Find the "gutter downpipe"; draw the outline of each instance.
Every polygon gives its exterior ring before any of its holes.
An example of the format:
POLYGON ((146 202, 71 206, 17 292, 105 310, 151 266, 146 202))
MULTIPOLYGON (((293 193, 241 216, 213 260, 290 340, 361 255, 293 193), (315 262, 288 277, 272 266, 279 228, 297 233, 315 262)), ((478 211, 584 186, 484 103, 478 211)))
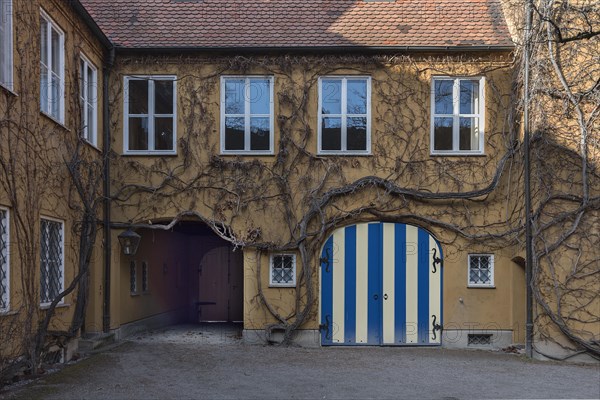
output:
POLYGON ((532 13, 531 0, 526 0, 525 11, 526 16, 524 51, 524 149, 525 153, 524 158, 525 213, 526 223, 526 330, 526 354, 528 358, 533 358, 533 297, 532 288, 533 250, 532 223, 531 198, 531 193, 530 138, 530 129, 529 114, 530 92, 529 86, 530 74, 530 66, 532 13))
POLYGON ((103 211, 104 267, 104 287, 103 310, 103 332, 108 333, 110 330, 110 324, 111 320, 110 315, 111 283, 111 254, 112 256, 111 241, 110 217, 111 209, 110 170, 111 137, 110 128, 110 114, 109 110, 110 106, 109 97, 109 80, 111 71, 114 64, 115 56, 115 49, 112 45, 109 49, 108 59, 103 70, 103 159, 104 163, 103 194, 104 198, 103 211))

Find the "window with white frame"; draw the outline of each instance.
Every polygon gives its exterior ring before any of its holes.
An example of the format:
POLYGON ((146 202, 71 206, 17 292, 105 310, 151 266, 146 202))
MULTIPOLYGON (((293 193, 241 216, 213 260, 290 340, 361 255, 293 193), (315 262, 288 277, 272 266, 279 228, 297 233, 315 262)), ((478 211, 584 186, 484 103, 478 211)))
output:
POLYGON ((434 77, 432 81, 432 88, 431 105, 432 109, 431 134, 431 154, 484 154, 484 78, 456 78, 434 77))
POLYGON ((226 154, 239 154, 243 153, 262 154, 273 154, 273 148, 274 114, 273 103, 273 77, 257 77, 242 76, 238 77, 221 77, 221 153, 226 154))
POLYGON ((142 292, 148 292, 149 289, 149 285, 148 266, 147 262, 142 262, 142 292))
POLYGON ((272 254, 270 260, 270 286, 291 287, 296 287, 296 256, 293 254, 272 254))
POLYGON ((40 295, 42 304, 47 304, 52 302, 64 289, 64 222, 42 218, 41 221, 41 254, 40 295))
POLYGON ((176 76, 155 76, 135 77, 125 77, 124 116, 124 152, 128 154, 176 154, 176 103, 176 76))
POLYGON ((65 40, 65 36, 62 30, 58 26, 47 14, 42 11, 40 20, 41 28, 41 75, 40 98, 41 111, 50 116, 62 124, 64 121, 64 64, 65 56, 64 52, 65 40))
POLYGON ((133 296, 133 294, 137 294, 137 271, 136 262, 131 260, 130 265, 130 292, 133 296))
POLYGON ((470 254, 468 257, 468 286, 473 287, 494 287, 494 258, 492 254, 470 254))
POLYGON ((10 292, 10 282, 9 259, 9 215, 7 209, 0 208, 0 312, 8 310, 9 306, 10 292))
POLYGON ((0 84, 11 90, 13 89, 13 19, 12 0, 0 0, 0 84))
POLYGON ((97 116, 97 68, 87 58, 82 55, 80 61, 80 92, 81 114, 82 128, 81 135, 86 141, 95 146, 97 145, 97 127, 98 123, 97 116))
POLYGON ((319 81, 319 105, 318 150, 320 154, 369 154, 371 150, 370 124, 371 78, 367 77, 321 77, 319 81))

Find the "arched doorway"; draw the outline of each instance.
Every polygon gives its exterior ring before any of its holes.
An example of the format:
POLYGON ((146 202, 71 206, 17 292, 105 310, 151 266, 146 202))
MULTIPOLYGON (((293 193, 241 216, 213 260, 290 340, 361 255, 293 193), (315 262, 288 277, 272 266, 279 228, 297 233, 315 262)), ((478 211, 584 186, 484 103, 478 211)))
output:
POLYGON ((442 303, 442 257, 441 246, 429 232, 416 226, 396 223, 375 222, 357 224, 338 229, 328 238, 322 250, 320 276, 320 298, 321 342, 323 346, 340 345, 441 345, 442 303))

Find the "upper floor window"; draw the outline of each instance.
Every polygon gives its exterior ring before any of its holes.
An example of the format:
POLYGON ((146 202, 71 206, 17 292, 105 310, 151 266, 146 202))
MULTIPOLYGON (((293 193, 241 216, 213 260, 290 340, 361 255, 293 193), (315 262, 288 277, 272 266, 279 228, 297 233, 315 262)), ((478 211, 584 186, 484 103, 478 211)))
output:
POLYGON ((128 154, 176 154, 176 110, 176 76, 151 76, 139 77, 125 77, 124 116, 124 152, 128 154))
POLYGON ((64 229, 63 222, 59 221, 41 218, 41 255, 40 259, 41 263, 41 269, 40 280, 41 286, 40 291, 41 301, 42 305, 51 303, 64 289, 64 229))
POLYGON ((5 311, 9 308, 10 282, 9 259, 9 219, 8 210, 0 207, 0 312, 5 311))
POLYGON ((483 154, 484 142, 484 121, 483 117, 484 107, 483 103, 484 83, 484 78, 457 78, 435 77, 432 83, 431 105, 432 109, 431 134, 431 154, 483 154))
POLYGON ((97 145, 97 127, 98 123, 97 116, 97 69, 87 58, 82 55, 80 62, 80 91, 81 113, 82 130, 81 135, 86 141, 95 146, 97 145))
POLYGON ((494 287, 494 258, 492 254, 470 254, 468 257, 468 286, 473 287, 494 287))
POLYGON ((0 84, 11 90, 13 89, 13 19, 12 0, 0 0, 0 84))
POLYGON ((63 32, 46 13, 42 12, 40 20, 41 28, 41 72, 40 103, 42 112, 50 116, 59 122, 64 124, 64 64, 65 56, 64 52, 65 36, 63 32))
POLYGON ((353 77, 322 77, 319 81, 319 130, 318 150, 319 154, 369 154, 371 150, 370 123, 371 77, 353 77))
POLYGON ((274 128, 273 113, 273 77, 243 77, 221 77, 221 153, 226 154, 239 154, 243 153, 262 154, 273 154, 273 134, 274 128))

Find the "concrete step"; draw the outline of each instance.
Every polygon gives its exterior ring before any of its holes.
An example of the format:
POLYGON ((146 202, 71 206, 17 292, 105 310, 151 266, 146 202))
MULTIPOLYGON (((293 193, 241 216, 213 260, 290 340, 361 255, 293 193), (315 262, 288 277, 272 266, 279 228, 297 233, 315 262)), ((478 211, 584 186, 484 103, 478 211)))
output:
POLYGON ((110 345, 116 342, 115 333, 103 333, 101 334, 86 336, 82 337, 79 341, 79 352, 84 353, 90 353, 94 351, 110 345))

